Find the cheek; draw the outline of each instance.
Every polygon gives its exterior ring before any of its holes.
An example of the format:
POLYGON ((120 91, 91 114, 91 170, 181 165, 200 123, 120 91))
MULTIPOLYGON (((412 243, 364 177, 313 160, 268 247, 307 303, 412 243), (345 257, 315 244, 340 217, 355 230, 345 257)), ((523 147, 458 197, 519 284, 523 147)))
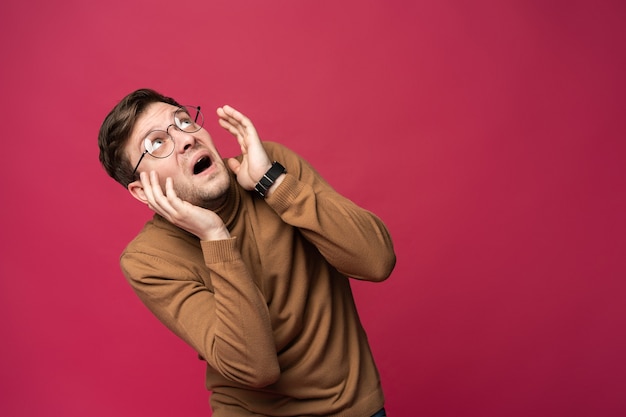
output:
POLYGON ((181 176, 182 169, 174 155, 169 156, 171 157, 155 160, 155 164, 154 162, 152 165, 162 178, 171 177, 174 179, 179 176, 181 176))

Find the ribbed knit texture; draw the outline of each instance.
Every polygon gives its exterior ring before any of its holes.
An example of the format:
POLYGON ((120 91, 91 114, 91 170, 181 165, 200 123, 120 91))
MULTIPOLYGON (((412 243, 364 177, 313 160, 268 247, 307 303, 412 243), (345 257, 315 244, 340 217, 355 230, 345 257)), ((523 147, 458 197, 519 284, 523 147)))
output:
POLYGON ((146 305, 164 324, 196 350, 208 362, 206 384, 212 392, 211 403, 214 417, 237 416, 368 416, 382 408, 384 401, 378 373, 352 297, 348 276, 378 282, 388 277, 396 263, 393 248, 387 229, 377 217, 336 193, 304 160, 280 145, 264 143, 270 158, 283 163, 289 174, 266 201, 240 188, 234 177, 226 204, 216 211, 225 222, 233 238, 221 241, 202 242, 158 216, 149 222, 122 254, 121 266, 134 290, 146 305))

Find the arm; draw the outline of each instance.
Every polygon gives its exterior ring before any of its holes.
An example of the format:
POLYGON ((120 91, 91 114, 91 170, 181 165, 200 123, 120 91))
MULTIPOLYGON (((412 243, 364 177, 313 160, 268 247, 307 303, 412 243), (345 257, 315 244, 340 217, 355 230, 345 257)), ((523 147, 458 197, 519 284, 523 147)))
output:
POLYGON ((280 176, 270 189, 266 199, 267 203, 278 213, 285 222, 299 229, 307 239, 315 245, 329 263, 346 275, 366 280, 379 281, 387 278, 395 265, 395 254, 390 236, 385 226, 379 218, 338 194, 308 163, 284 147, 276 144, 262 144, 254 126, 248 118, 231 107, 225 106, 217 110, 220 125, 236 137, 241 148, 242 154, 241 160, 231 158, 228 163, 237 176, 238 183, 245 189, 251 190, 271 165, 272 159, 281 162, 287 169, 287 173, 280 176))
POLYGON ((265 143, 273 159, 279 160, 287 169, 287 174, 281 185, 265 200, 278 213, 285 222, 298 228, 305 237, 315 245, 328 262, 344 274, 356 278, 374 281, 384 280, 391 274, 396 260, 392 241, 387 229, 381 220, 372 213, 358 206, 338 193, 304 160, 288 149, 278 144, 265 143))
POLYGON ((172 248, 162 247, 163 255, 156 251, 151 255, 131 249, 124 253, 121 260, 122 268, 133 288, 142 301, 166 326, 190 345, 216 370, 226 378, 246 386, 263 387, 276 381, 280 373, 269 315, 265 301, 241 259, 234 239, 201 243, 203 259, 196 259, 194 264, 201 267, 202 260, 210 272, 210 277, 197 278, 187 259, 176 265, 177 258, 171 255, 172 248))

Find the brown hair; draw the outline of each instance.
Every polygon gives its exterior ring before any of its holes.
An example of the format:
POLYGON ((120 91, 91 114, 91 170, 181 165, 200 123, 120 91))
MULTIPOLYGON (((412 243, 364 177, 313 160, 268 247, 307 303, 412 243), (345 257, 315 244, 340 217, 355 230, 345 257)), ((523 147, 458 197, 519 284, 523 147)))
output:
POLYGON ((149 105, 156 102, 163 102, 176 106, 180 106, 175 100, 150 89, 139 89, 124 97, 110 112, 103 121, 98 135, 99 157, 100 161, 108 175, 127 188, 129 184, 136 179, 133 175, 133 167, 125 154, 124 149, 138 117, 145 109, 149 105))

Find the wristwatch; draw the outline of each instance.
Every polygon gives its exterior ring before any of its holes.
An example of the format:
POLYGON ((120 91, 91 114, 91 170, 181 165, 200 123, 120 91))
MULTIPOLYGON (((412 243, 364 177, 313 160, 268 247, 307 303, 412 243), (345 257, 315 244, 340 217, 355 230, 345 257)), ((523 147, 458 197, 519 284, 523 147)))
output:
POLYGON ((255 186, 255 190, 260 196, 264 199, 269 189, 274 183, 279 176, 286 172, 285 167, 278 162, 274 161, 271 167, 264 175, 255 186))

